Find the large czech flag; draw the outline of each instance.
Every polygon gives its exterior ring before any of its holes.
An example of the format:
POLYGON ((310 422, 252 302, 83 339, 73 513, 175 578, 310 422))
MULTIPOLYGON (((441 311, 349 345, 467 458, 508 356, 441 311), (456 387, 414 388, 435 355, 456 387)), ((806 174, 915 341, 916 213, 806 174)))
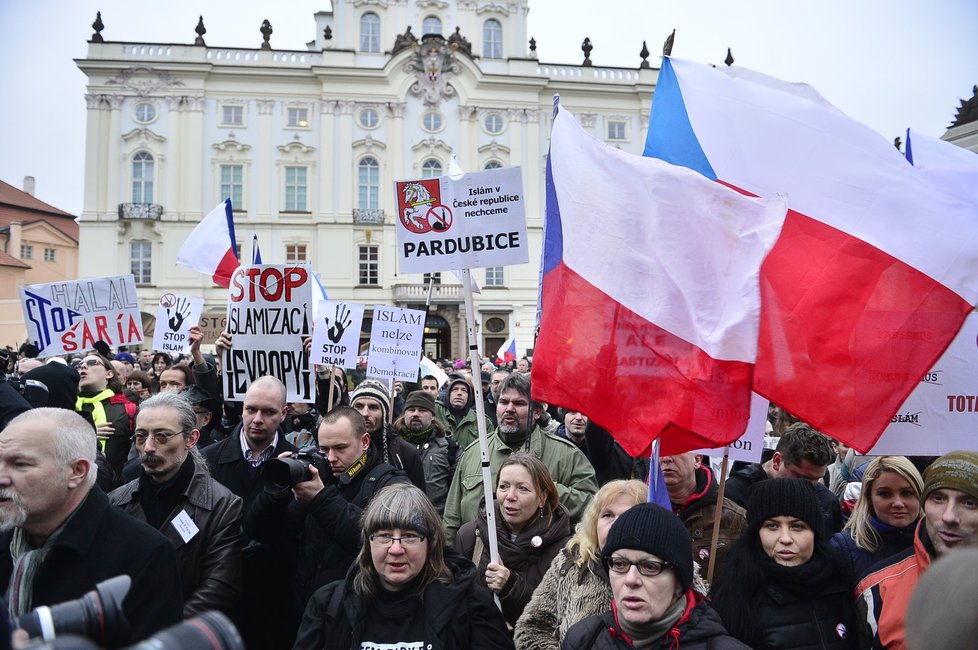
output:
POLYGON ((706 177, 754 196, 786 191, 790 208, 780 238, 761 269, 762 306, 754 390, 829 435, 865 452, 870 449, 905 399, 949 344, 978 299, 978 212, 975 205, 945 191, 911 166, 887 140, 842 114, 807 85, 792 84, 739 68, 721 69, 667 57, 658 77, 645 154, 695 170, 706 177))
POLYGON ((559 107, 553 123, 547 169, 547 203, 542 271, 541 322, 534 354, 532 391, 536 399, 583 412, 613 435, 631 456, 647 455, 651 441, 660 436, 662 455, 727 444, 742 435, 749 417, 750 391, 760 312, 759 268, 774 244, 786 214, 785 198, 761 199, 749 198, 689 170, 620 151, 587 134, 567 111, 559 107))

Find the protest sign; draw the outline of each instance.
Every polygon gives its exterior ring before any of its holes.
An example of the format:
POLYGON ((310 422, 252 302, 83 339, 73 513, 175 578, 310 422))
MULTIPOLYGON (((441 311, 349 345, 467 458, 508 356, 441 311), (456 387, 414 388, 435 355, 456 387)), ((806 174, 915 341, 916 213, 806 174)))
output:
POLYGON ((211 311, 203 312, 200 317, 199 324, 203 337, 203 341, 209 343, 215 341, 226 328, 227 324, 227 313, 225 309, 221 311, 211 311))
POLYGON ((133 275, 127 275, 22 286, 20 292, 29 341, 38 348, 40 357, 48 357, 67 353, 91 350, 97 341, 103 341, 112 347, 137 344, 143 341, 142 324, 133 275))
MULTIPOLYGON (((741 437, 729 445, 728 457, 730 462, 741 461, 752 463, 760 462, 763 450, 768 408, 768 400, 752 392, 750 406, 750 415, 745 432, 741 437)), ((725 448, 702 449, 691 453, 702 454, 721 459, 725 448)))
POLYGON ((333 365, 342 368, 353 368, 357 365, 359 346, 359 341, 365 305, 324 300, 319 303, 313 330, 311 357, 312 364, 333 365))
POLYGON ((975 434, 975 419, 978 414, 978 376, 974 373, 978 363, 978 314, 973 312, 967 318, 959 333, 930 372, 926 374, 897 412, 877 443, 871 450, 871 454, 926 455, 941 455, 956 450, 978 450, 978 438, 975 434))
POLYGON ((203 305, 203 298, 191 296, 176 295, 172 293, 166 293, 161 296, 156 315, 156 326, 154 331, 153 350, 171 353, 180 353, 189 352, 190 343, 188 333, 190 328, 199 322, 203 305))
POLYGON ((510 167, 466 174, 456 180, 448 176, 396 182, 398 254, 401 272, 408 273, 495 266, 526 263, 529 257, 521 171, 519 167, 510 167))
POLYGON ((276 376, 286 385, 288 402, 314 402, 314 379, 309 360, 303 349, 303 339, 311 335, 312 329, 311 299, 313 282, 311 269, 305 264, 293 265, 256 265, 239 267, 230 278, 227 330, 232 337, 233 347, 223 357, 223 397, 229 400, 241 400, 252 380, 265 375, 276 376))
POLYGON ((366 376, 388 380, 416 381, 418 376, 425 319, 424 311, 377 306, 374 309, 366 376))

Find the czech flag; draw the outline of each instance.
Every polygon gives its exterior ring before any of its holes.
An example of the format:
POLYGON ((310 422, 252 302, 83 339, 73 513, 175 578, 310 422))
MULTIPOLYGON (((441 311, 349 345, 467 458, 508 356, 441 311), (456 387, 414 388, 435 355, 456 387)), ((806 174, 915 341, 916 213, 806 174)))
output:
POLYGON ((614 436, 630 456, 649 455, 650 442, 659 435, 663 456, 734 442, 745 431, 750 409, 750 390, 760 312, 760 265, 778 236, 786 211, 785 198, 761 199, 747 197, 687 169, 622 152, 585 132, 567 110, 558 107, 553 123, 547 169, 547 198, 543 261, 540 332, 534 349, 533 396, 538 400, 583 412, 614 436))
POLYGON ((644 155, 691 168, 709 179, 754 196, 786 191, 790 207, 782 232, 760 273, 762 305, 754 390, 830 436, 866 453, 873 445, 905 399, 945 350, 978 300, 978 235, 975 206, 943 190, 908 163, 890 142, 837 110, 808 85, 788 83, 740 68, 721 69, 667 57, 659 74, 644 155))
POLYGON ((234 230, 231 199, 226 199, 201 220, 181 247, 177 255, 177 263, 211 276, 215 284, 228 288, 231 276, 239 265, 234 230))
POLYGON ((496 364, 502 364, 506 363, 517 360, 516 352, 515 337, 505 341, 496 353, 496 364))

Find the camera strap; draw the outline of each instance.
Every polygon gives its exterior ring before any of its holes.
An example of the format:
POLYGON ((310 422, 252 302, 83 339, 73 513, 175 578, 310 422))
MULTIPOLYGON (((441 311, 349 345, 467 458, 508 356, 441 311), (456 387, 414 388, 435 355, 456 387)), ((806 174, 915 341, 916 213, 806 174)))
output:
POLYGON ((352 482, 355 477, 367 466, 368 452, 365 451, 355 462, 350 465, 338 479, 340 485, 347 485, 352 482))

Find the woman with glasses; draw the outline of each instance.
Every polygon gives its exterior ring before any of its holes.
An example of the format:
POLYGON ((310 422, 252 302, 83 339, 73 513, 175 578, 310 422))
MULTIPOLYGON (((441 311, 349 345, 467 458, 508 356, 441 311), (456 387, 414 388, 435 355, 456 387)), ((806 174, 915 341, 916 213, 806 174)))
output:
POLYGON ((136 406, 125 397, 123 381, 118 377, 110 360, 96 353, 85 355, 78 368, 79 380, 79 392, 74 409, 80 412, 89 413, 95 425, 100 447, 116 475, 120 475, 129 453, 134 426, 136 406))
POLYGON ((461 527, 454 541, 455 549, 476 563, 484 585, 499 597, 507 624, 514 626, 553 560, 570 538, 569 512, 560 504, 556 487, 546 465, 530 453, 516 451, 500 465, 494 504, 499 555, 499 562, 491 562, 485 504, 481 505, 477 518, 461 527))
POLYGON ((445 545, 446 535, 442 521, 424 493, 411 484, 395 484, 384 488, 373 497, 362 516, 362 546, 355 564, 345 580, 331 583, 315 592, 306 609, 293 650, 384 648, 469 649, 514 648, 507 635, 503 619, 486 592, 476 587, 476 571, 474 565, 445 545))
POLYGON ((748 501, 748 528, 729 552, 726 562, 710 594, 713 605, 732 635, 757 650, 797 648, 845 649, 857 647, 855 600, 841 561, 829 547, 822 526, 823 518, 814 485, 806 479, 777 478, 760 481, 752 487, 748 501))
POLYGON ((738 650, 748 648, 727 634, 717 614, 706 601, 704 596, 693 589, 694 570, 691 538, 684 525, 674 514, 654 504, 641 503, 621 514, 610 528, 600 556, 611 584, 612 598, 604 613, 589 617, 571 627, 561 645, 564 650, 619 648, 664 648, 738 650))

